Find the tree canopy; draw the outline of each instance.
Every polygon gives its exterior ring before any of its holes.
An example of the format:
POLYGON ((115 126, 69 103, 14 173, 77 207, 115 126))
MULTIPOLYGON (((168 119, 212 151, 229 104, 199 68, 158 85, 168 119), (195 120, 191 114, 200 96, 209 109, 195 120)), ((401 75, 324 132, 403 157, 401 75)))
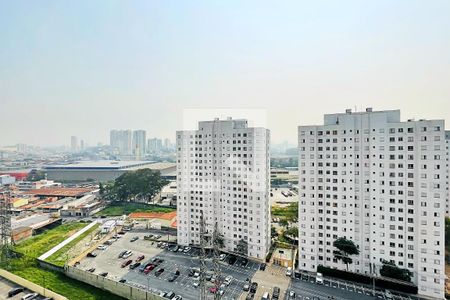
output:
POLYGON ((391 278, 404 281, 411 282, 412 272, 406 269, 400 268, 395 265, 395 263, 388 261, 384 260, 382 261, 383 265, 380 270, 380 275, 391 278))
POLYGON ((103 186, 100 187, 100 193, 106 198, 112 200, 125 201, 130 200, 139 201, 146 200, 145 202, 152 199, 159 193, 164 186, 168 184, 168 181, 162 178, 159 171, 148 169, 141 169, 139 170, 127 172, 115 179, 114 183, 103 186))
POLYGON ((333 242, 333 246, 338 250, 334 250, 333 253, 336 259, 340 260, 344 263, 346 264, 347 269, 348 271, 348 265, 352 263, 353 261, 350 255, 355 255, 359 254, 359 250, 352 240, 349 240, 344 237, 340 237, 333 242))

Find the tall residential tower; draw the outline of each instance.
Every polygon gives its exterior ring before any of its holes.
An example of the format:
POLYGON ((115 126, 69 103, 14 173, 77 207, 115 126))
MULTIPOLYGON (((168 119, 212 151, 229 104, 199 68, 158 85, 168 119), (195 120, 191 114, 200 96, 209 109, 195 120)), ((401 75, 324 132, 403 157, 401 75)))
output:
POLYGON ((395 263, 398 267, 409 269, 413 273, 412 282, 418 286, 419 294, 440 298, 444 298, 444 230, 446 170, 444 120, 424 120, 400 122, 400 110, 374 112, 369 108, 364 112, 353 112, 347 109, 346 113, 325 115, 323 125, 313 126, 302 126, 298 127, 299 159, 299 269, 314 271, 321 265, 345 270, 345 265, 333 256, 333 241, 342 236, 351 240, 359 247, 360 254, 353 257, 353 263, 349 265, 349 271, 379 275, 383 260, 395 263))
POLYGON ((254 128, 248 127, 247 120, 234 120, 229 118, 225 120, 219 120, 199 122, 198 130, 178 131, 176 136, 177 158, 177 179, 178 243, 182 245, 198 245, 200 241, 200 216, 202 212, 205 218, 207 233, 212 234, 214 226, 217 222, 219 232, 224 237, 224 247, 229 250, 246 252, 249 256, 263 260, 268 252, 270 245, 270 213, 269 198, 270 180, 269 176, 270 166, 269 148, 270 140, 270 131, 264 128, 254 128))

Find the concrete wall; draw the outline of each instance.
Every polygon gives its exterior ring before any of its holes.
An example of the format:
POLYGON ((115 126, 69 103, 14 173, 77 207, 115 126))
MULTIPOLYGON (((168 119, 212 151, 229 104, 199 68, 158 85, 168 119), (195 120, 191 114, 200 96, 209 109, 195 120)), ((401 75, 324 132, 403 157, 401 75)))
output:
POLYGON ((68 300, 67 298, 42 287, 23 278, 13 274, 5 270, 1 269, 0 270, 0 276, 5 278, 10 281, 15 283, 32 291, 51 298, 55 300, 68 300))
POLYGON ((72 267, 68 267, 65 274, 72 278, 86 283, 101 289, 106 290, 112 293, 130 300, 163 300, 164 298, 150 292, 146 293, 144 285, 143 287, 136 287, 125 284, 120 283, 98 275, 94 274, 72 267))

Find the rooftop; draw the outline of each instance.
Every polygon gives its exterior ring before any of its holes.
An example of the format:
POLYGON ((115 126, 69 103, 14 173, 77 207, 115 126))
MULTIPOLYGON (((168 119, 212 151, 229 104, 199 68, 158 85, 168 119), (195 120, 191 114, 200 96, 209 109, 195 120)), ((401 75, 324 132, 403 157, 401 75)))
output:
POLYGON ((114 170, 121 169, 127 169, 135 167, 139 167, 154 164, 154 162, 150 161, 123 161, 103 160, 98 161, 81 161, 73 163, 54 165, 49 165, 42 167, 47 170, 54 169, 110 169, 114 170))
POLYGON ((46 196, 67 197, 79 197, 94 190, 93 188, 72 188, 50 187, 52 188, 48 188, 34 189, 26 191, 26 194, 30 194, 38 196, 46 196))

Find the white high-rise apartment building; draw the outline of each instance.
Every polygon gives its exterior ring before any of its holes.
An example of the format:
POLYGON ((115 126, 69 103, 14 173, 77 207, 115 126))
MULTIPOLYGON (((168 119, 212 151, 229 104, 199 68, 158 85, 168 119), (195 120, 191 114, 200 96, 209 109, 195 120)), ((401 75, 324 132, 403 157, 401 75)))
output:
POLYGON ((444 230, 446 170, 444 120, 425 120, 401 122, 399 110, 373 112, 369 107, 365 112, 352 113, 350 109, 343 113, 324 115, 324 125, 314 126, 298 126, 299 155, 299 269, 314 271, 321 265, 345 270, 347 266, 333 257, 333 241, 340 237, 351 239, 359 248, 360 254, 352 257, 354 262, 348 266, 350 271, 366 274, 378 274, 384 260, 394 262, 398 267, 410 270, 413 274, 412 282, 418 286, 419 294, 440 298, 444 298, 444 230))
POLYGON ((270 247, 270 207, 269 203, 270 175, 270 159, 269 155, 270 131, 264 128, 249 128, 246 120, 234 120, 229 118, 225 120, 219 120, 199 122, 198 130, 177 131, 176 141, 177 153, 177 233, 178 243, 182 245, 198 245, 200 241, 200 216, 203 211, 207 233, 212 234, 216 222, 220 233, 224 238, 224 246, 227 250, 235 251, 238 244, 246 245, 248 256, 263 260, 266 256, 270 247))
POLYGON ((447 170, 446 179, 446 217, 450 217, 450 178, 449 180, 450 172, 450 131, 446 131, 445 133, 446 151, 446 172, 447 170))
POLYGON ((110 144, 113 148, 117 149, 120 155, 131 155, 132 153, 132 131, 130 130, 111 130, 110 133, 110 144))
POLYGON ((144 130, 135 130, 134 132, 133 130, 132 148, 133 154, 137 157, 142 157, 146 152, 146 144, 147 140, 146 135, 146 131, 144 130))
POLYGON ((71 151, 74 152, 78 151, 78 138, 75 136, 71 136, 71 151))

